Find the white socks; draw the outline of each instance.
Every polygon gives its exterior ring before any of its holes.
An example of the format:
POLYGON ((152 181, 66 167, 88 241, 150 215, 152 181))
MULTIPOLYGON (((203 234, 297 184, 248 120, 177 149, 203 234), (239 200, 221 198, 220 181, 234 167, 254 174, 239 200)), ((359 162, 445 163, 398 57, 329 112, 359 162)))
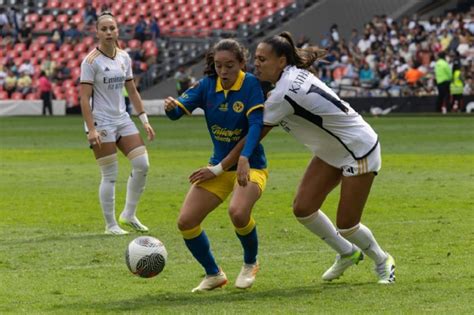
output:
POLYGON ((319 210, 306 217, 296 217, 298 221, 302 224, 309 230, 313 233, 318 236, 324 241, 332 248, 342 256, 349 254, 353 252, 353 245, 347 240, 340 235, 328 217, 320 210, 319 210))
POLYGON ((99 197, 102 208, 103 213, 106 223, 107 229, 117 225, 117 222, 115 218, 115 184, 118 173, 118 163, 116 153, 111 155, 107 156, 97 159, 97 162, 101 170, 102 176, 101 182, 99 188, 99 197))
POLYGON ((369 257, 377 264, 384 262, 388 255, 380 248, 372 233, 366 226, 360 223, 355 226, 351 228, 347 229, 339 229, 340 234, 345 238, 356 245, 369 257))
POLYGON ((126 201, 124 209, 121 215, 121 217, 128 219, 134 219, 138 202, 144 190, 149 164, 147 152, 145 146, 140 146, 131 151, 126 157, 131 161, 132 167, 132 171, 128 179, 127 186, 127 190, 126 201))

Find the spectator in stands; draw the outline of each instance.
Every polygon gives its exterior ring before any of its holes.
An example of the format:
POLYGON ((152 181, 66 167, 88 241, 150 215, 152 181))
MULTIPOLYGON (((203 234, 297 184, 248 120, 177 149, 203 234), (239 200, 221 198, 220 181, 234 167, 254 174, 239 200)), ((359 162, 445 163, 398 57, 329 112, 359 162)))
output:
POLYGON ((308 46, 310 41, 310 39, 306 36, 304 34, 300 36, 296 44, 298 48, 304 48, 308 46))
POLYGON ((28 72, 24 71, 22 72, 20 72, 20 77, 18 78, 17 85, 17 91, 19 91, 24 96, 25 96, 31 92, 32 92, 32 80, 28 72))
POLYGON ((0 86, 3 88, 5 81, 6 76, 7 78, 7 73, 5 68, 4 65, 0 64, 0 86))
POLYGON ((371 88, 374 86, 375 80, 375 75, 373 71, 369 66, 367 62, 364 62, 362 67, 359 71, 359 80, 362 87, 371 88))
POLYGON ((464 85, 464 80, 463 75, 461 71, 461 63, 459 59, 457 59, 453 62, 452 77, 452 82, 450 83, 451 103, 451 107, 453 112, 463 111, 464 107, 463 99, 464 85))
POLYGON ((85 8, 84 11, 84 22, 85 26, 88 26, 94 23, 97 19, 97 15, 96 10, 93 5, 92 3, 88 3, 85 8))
POLYGON ((176 79, 176 84, 177 94, 178 96, 184 93, 187 89, 191 87, 195 80, 191 75, 189 70, 186 70, 184 66, 180 66, 174 76, 175 81, 176 79))
POLYGON ((31 23, 25 23, 27 24, 23 24, 18 34, 18 41, 25 44, 27 49, 29 49, 29 47, 33 39, 33 29, 31 23))
POLYGON ((438 58, 435 65, 435 74, 436 82, 438 93, 436 104, 437 110, 441 111, 444 115, 448 110, 450 95, 450 83, 452 79, 452 72, 450 66, 445 59, 447 53, 443 52, 438 53, 438 58))
POLYGON ((82 34, 77 27, 76 23, 75 23, 71 21, 69 24, 69 29, 68 29, 64 32, 64 36, 65 42, 66 42, 73 45, 77 44, 80 41, 82 34))
POLYGON ((67 60, 65 60, 63 59, 58 67, 57 66, 56 72, 56 76, 55 78, 58 83, 62 83, 65 80, 67 80, 71 78, 71 71, 67 65, 67 60))
POLYGON ((59 49, 60 47, 64 42, 65 38, 65 34, 64 29, 62 23, 58 23, 57 27, 53 30, 50 38, 50 42, 52 42, 56 44, 56 48, 59 49))
POLYGON ((48 111, 50 116, 54 115, 53 114, 52 105, 52 85, 47 75, 44 71, 41 71, 40 76, 38 80, 38 90, 40 94, 40 98, 42 99, 43 103, 43 107, 42 111, 43 115, 46 115, 46 111, 48 111))
POLYGON ((105 233, 111 235, 123 235, 129 233, 119 227, 115 215, 115 183, 118 173, 117 148, 131 161, 132 171, 128 179, 125 206, 119 218, 120 223, 141 232, 147 232, 148 228, 139 221, 136 216, 136 208, 145 186, 149 165, 148 153, 138 130, 126 110, 122 90, 125 87, 147 134, 148 141, 154 139, 155 133, 148 120, 147 115, 144 111, 143 103, 134 83, 130 57, 125 51, 117 49, 119 30, 116 20, 110 12, 104 12, 99 15, 96 24, 96 34, 99 43, 96 48, 85 57, 81 64, 80 89, 80 102, 82 114, 87 128, 87 137, 102 173, 102 178, 99 190, 99 197, 106 224, 105 233), (90 103, 93 94, 93 104, 90 103))
POLYGON ((19 73, 18 68, 15 63, 13 59, 14 58, 7 58, 7 60, 5 64, 5 68, 11 70, 16 77, 19 73))
POLYGON ((23 18, 23 14, 19 11, 17 7, 13 6, 10 11, 8 15, 9 15, 9 19, 11 27, 11 33, 17 40, 18 33, 19 33, 22 26, 23 18))
MULTIPOLYGON (((269 38, 258 44, 255 55, 256 72, 259 80, 272 82, 275 86, 265 103, 262 138, 274 127, 281 123, 286 131, 313 151, 314 156, 306 170, 293 203, 293 212, 299 222, 338 253, 335 263, 323 275, 323 280, 329 281, 339 278, 347 268, 359 262, 365 254, 374 261, 379 283, 386 284, 395 282, 395 263, 393 257, 380 247, 369 229, 360 222, 363 210, 375 176, 381 167, 381 154, 377 134, 349 104, 343 100, 310 72, 312 64, 321 57, 321 53, 316 47, 309 47, 304 50, 296 49, 291 34, 284 32, 269 38), (329 219, 320 209, 328 194, 341 183, 341 189, 337 215, 337 230, 329 219)), ((236 160, 234 151, 228 157, 230 163, 236 160)), ((237 171, 245 175, 239 163, 237 171)))
POLYGON ((330 28, 330 34, 331 38, 334 43, 338 43, 340 39, 338 28, 338 26, 337 24, 333 24, 330 28))
POLYGON ((134 39, 140 40, 143 43, 146 39, 147 23, 146 23, 144 15, 140 15, 139 19, 135 27, 134 32, 134 39))
POLYGON ((4 37, 10 34, 10 25, 7 12, 4 6, 0 7, 0 37, 4 37))
POLYGON ((43 72, 50 78, 54 78, 56 74, 56 62, 52 60, 51 61, 51 56, 48 54, 42 62, 40 68, 41 71, 45 71, 43 72))
POLYGON ((160 37, 160 28, 156 17, 152 17, 151 20, 150 24, 150 28, 151 40, 155 41, 156 42, 160 37))
POLYGON ((206 216, 215 209, 232 193, 229 208, 229 214, 244 251, 244 263, 235 283, 236 287, 242 289, 250 288, 255 280, 255 275, 259 268, 257 260, 258 248, 258 241, 256 224, 251 214, 253 206, 260 197, 265 187, 267 178, 266 160, 263 148, 259 141, 262 126, 263 106, 264 96, 259 82, 252 74, 244 72, 247 54, 246 49, 234 39, 223 39, 218 42, 206 56, 206 76, 176 100, 172 97, 165 98, 165 108, 167 116, 174 120, 191 113, 197 108, 204 110, 209 132, 214 146, 214 153, 209 162, 212 166, 201 168, 190 176, 191 186, 180 210, 178 221, 178 227, 182 234, 187 247, 205 270, 206 276, 193 292, 212 290, 225 285, 228 281, 226 276, 215 260, 211 251, 208 238, 201 225, 206 216), (234 162, 229 164, 221 163, 222 160, 242 138, 242 145, 234 162), (241 180, 241 173, 235 171, 236 162, 241 167, 242 175, 250 178, 243 187, 235 183, 241 180))
POLYGON ((11 98, 12 94, 16 91, 17 85, 17 77, 13 71, 7 67, 7 76, 5 77, 4 90, 8 93, 8 97, 11 98))
POLYGON ((26 58, 20 66, 18 70, 20 74, 22 73, 26 73, 31 77, 35 75, 35 71, 34 67, 31 63, 31 60, 27 59, 26 58))
POLYGON ((416 61, 409 64, 409 68, 405 73, 405 80, 410 88, 411 88, 415 93, 418 88, 422 87, 422 84, 421 79, 424 75, 424 73, 418 69, 420 65, 418 61, 416 61))

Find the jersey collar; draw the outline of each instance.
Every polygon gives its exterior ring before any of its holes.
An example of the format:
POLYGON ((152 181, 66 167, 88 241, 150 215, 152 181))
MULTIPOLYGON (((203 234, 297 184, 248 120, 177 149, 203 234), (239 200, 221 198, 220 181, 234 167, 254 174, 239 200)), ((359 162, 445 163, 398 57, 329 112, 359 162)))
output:
POLYGON ((96 48, 101 54, 110 59, 114 60, 116 56, 117 52, 117 48, 114 49, 114 53, 112 57, 106 54, 106 53, 99 49, 99 47, 96 47, 96 48))
POLYGON ((225 94, 227 94, 227 92, 231 90, 234 91, 239 91, 241 88, 243 84, 243 82, 245 78, 245 72, 243 72, 242 69, 239 73, 237 78, 235 82, 232 87, 228 90, 225 90, 222 85, 221 80, 218 76, 216 86, 215 92, 219 92, 224 91, 225 94))

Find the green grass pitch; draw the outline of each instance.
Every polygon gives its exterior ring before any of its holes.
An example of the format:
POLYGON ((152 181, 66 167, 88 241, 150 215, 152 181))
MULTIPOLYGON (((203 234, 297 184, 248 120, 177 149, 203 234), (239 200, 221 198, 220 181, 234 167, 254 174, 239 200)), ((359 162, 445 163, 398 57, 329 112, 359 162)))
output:
MULTIPOLYGON (((474 313, 474 216, 474 119, 470 117, 406 117, 368 118, 369 122, 379 134, 382 146, 383 166, 374 186, 363 216, 363 222, 372 229, 380 244, 395 257, 397 264, 397 283, 391 287, 378 285, 369 259, 350 269, 342 278, 331 283, 322 283, 321 274, 332 264, 335 255, 323 242, 306 231, 292 216, 291 205, 297 184, 311 156, 308 151, 280 129, 273 131, 264 141, 269 163, 270 176, 267 188, 254 210, 261 244, 259 254, 261 269, 254 287, 247 291, 240 291, 232 286, 242 264, 241 248, 226 212, 227 202, 214 211, 204 223, 217 260, 232 281, 226 288, 203 294, 191 294, 190 290, 200 282, 203 272, 185 247, 175 222, 179 208, 188 189, 187 177, 195 169, 206 164, 211 148, 204 120, 194 117, 175 122, 152 116, 151 121, 157 132, 157 140, 148 144, 151 165, 146 189, 139 207, 139 218, 152 229, 150 234, 163 241, 169 253, 168 263, 161 275, 151 279, 134 277, 125 266, 124 253, 127 244, 139 234, 120 237, 103 236, 103 220, 98 200, 99 170, 87 145, 81 118, 77 116, 63 118, 35 117, 0 118, 0 313, 35 313, 80 314, 88 313, 213 314, 379 313, 474 313)), ((120 169, 116 193, 117 213, 123 208, 126 182, 131 166, 122 155, 119 160, 120 169)), ((338 191, 333 191, 322 209, 334 220, 338 191)))

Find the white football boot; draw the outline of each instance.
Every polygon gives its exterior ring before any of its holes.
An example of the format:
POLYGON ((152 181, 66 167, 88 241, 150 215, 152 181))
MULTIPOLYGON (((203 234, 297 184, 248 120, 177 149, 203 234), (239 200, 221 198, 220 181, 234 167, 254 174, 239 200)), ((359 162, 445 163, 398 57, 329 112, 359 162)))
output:
POLYGON ((192 289, 192 292, 199 292, 208 291, 225 286, 227 284, 228 280, 224 272, 223 272, 220 268, 218 273, 214 275, 206 275, 204 279, 201 282, 198 287, 192 289))
POLYGON ((395 263, 394 259, 391 255, 387 253, 387 257, 384 262, 375 266, 375 272, 379 278, 378 283, 381 284, 390 284, 395 282, 395 263))
POLYGON ((130 219, 131 218, 127 218, 120 216, 119 218, 119 222, 122 226, 126 226, 131 228, 139 232, 147 232, 149 231, 148 227, 144 225, 140 222, 136 216, 130 219))
POLYGON ((257 261, 256 263, 252 264, 245 264, 243 265, 235 283, 235 287, 241 289, 246 289, 251 287, 255 281, 256 274, 259 270, 259 265, 257 261))
POLYGON ((331 281, 338 278, 343 275, 343 274, 349 267, 353 265, 357 265, 365 257, 360 249, 356 248, 356 250, 350 254, 342 257, 338 254, 334 263, 327 271, 323 274, 322 279, 326 281, 331 281))
POLYGON ((104 233, 108 235, 124 235, 129 234, 129 232, 120 228, 118 225, 115 225, 111 227, 106 229, 104 233))

